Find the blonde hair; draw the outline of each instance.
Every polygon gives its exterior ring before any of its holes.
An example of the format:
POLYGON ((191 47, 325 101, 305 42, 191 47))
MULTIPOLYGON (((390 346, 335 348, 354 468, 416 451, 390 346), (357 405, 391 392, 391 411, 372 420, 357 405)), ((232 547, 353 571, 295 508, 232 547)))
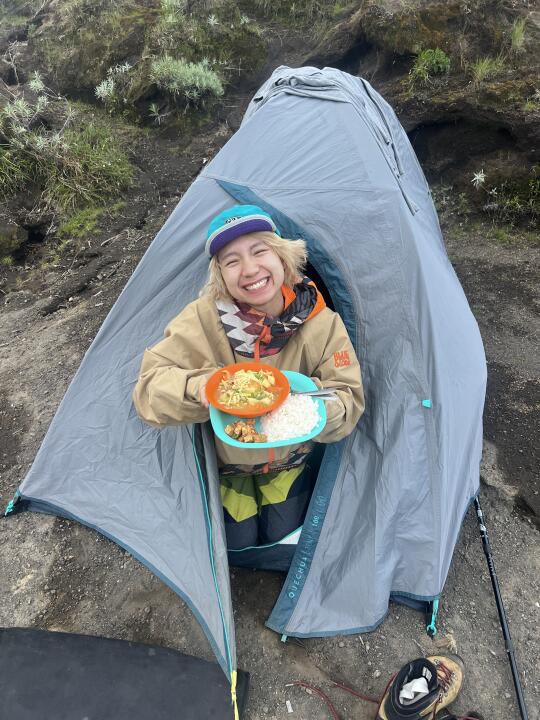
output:
MULTIPOLYGON (((270 231, 252 233, 265 242, 280 258, 284 267, 284 284, 291 288, 302 276, 308 258, 306 242, 302 239, 294 240, 285 239, 270 231)), ((199 294, 209 296, 215 300, 234 300, 228 291, 222 275, 217 255, 214 255, 210 260, 207 280, 199 294)))

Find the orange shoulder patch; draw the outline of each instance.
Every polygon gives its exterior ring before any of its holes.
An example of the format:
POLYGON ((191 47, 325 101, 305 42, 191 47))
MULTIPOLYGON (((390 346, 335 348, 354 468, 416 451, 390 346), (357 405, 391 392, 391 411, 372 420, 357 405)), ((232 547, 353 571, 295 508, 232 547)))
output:
POLYGON ((333 354, 334 360, 334 365, 336 368, 349 366, 351 363, 348 351, 338 351, 333 354))

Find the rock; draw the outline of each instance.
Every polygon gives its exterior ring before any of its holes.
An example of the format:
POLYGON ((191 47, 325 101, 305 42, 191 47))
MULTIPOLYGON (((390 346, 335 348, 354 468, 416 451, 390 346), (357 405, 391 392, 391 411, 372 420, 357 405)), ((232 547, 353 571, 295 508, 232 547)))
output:
POLYGON ((0 257, 8 256, 21 247, 28 239, 28 234, 26 230, 10 220, 0 219, 0 257))

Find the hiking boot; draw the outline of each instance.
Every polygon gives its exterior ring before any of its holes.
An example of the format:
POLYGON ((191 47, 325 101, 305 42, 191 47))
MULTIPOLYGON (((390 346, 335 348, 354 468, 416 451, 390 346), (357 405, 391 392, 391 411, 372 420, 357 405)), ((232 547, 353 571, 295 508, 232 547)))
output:
POLYGON ((381 702, 377 716, 378 720, 431 720, 435 718, 437 713, 455 700, 462 685, 464 665, 462 659, 456 655, 444 656, 440 655, 417 659, 410 662, 399 671, 392 681, 381 702), (417 678, 426 678, 428 693, 416 700, 400 700, 400 692, 405 684, 417 678))

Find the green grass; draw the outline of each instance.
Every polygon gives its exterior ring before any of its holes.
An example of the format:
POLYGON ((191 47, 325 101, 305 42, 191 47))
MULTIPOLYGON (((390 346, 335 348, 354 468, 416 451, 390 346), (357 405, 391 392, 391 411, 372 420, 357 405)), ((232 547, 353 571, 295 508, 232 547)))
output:
MULTIPOLYGON (((66 222, 79 212, 91 207, 102 207, 116 197, 133 182, 133 169, 116 131, 94 117, 89 121, 87 114, 76 111, 68 102, 49 100, 58 122, 64 122, 59 130, 47 129, 38 122, 40 115, 38 103, 30 103, 19 98, 6 104, 0 111, 0 201, 8 199, 31 183, 40 194, 38 211, 50 211, 58 222, 66 222)), ((91 217, 83 214, 80 219, 80 229, 91 221, 91 217)))
POLYGON ((133 177, 133 169, 125 153, 109 128, 91 123, 84 127, 66 130, 64 134, 65 144, 63 152, 55 157, 52 163, 48 163, 44 199, 49 206, 58 208, 65 212, 72 211, 79 206, 89 204, 101 204, 131 184, 133 177))
POLYGON ((501 56, 494 57, 486 56, 479 59, 470 65, 470 72, 475 85, 479 85, 486 80, 494 77, 500 74, 504 69, 506 64, 504 58, 501 56))
POLYGON ((412 84, 419 83, 427 83, 431 78, 447 74, 450 70, 451 65, 451 61, 444 51, 439 48, 423 50, 416 58, 410 72, 410 76, 412 84))
POLYGON ((329 19, 338 16, 352 3, 348 2, 326 2, 322 0, 254 0, 253 5, 261 12, 265 15, 272 17, 280 16, 283 19, 288 19, 301 22, 314 22, 329 19))
POLYGON ((516 54, 518 54, 524 51, 525 38, 526 32, 525 34, 526 18, 517 18, 513 23, 510 35, 511 51, 516 54))
POLYGON ((540 238, 537 232, 527 230, 510 226, 496 226, 491 229, 490 233, 490 237, 498 244, 507 246, 512 245, 525 245, 534 246, 540 244, 540 238))

